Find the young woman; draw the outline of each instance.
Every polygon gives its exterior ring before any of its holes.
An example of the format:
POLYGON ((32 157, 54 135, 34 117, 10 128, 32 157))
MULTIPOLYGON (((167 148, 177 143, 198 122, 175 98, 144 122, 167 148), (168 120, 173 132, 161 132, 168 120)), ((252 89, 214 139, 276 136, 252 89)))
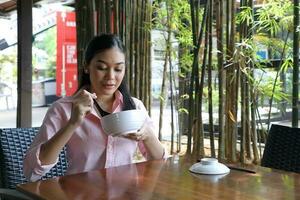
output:
POLYGON ((35 181, 39 179, 49 171, 57 162, 59 153, 66 144, 68 164, 67 174, 75 173, 127 164, 130 164, 137 148, 137 146, 146 159, 159 159, 165 157, 165 152, 163 147, 155 135, 153 123, 149 116, 140 130, 136 133, 129 134, 127 137, 117 137, 107 136, 103 131, 100 120, 103 115, 124 110, 137 109, 146 110, 142 102, 135 98, 131 97, 127 89, 124 77, 126 68, 124 48, 121 41, 117 36, 110 34, 105 34, 94 37, 90 42, 85 53, 85 64, 79 86, 79 90, 71 97, 64 97, 57 101, 49 108, 39 132, 27 152, 24 159, 24 175, 31 181, 35 181))

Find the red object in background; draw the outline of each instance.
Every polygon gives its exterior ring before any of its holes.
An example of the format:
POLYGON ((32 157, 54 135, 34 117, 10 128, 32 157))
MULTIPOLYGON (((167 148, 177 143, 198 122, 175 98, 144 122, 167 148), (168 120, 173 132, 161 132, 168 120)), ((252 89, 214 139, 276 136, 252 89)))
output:
POLYGON ((57 46, 56 79, 56 96, 69 96, 73 94, 77 89, 78 84, 77 71, 77 60, 76 37, 76 19, 75 12, 57 12, 57 46))

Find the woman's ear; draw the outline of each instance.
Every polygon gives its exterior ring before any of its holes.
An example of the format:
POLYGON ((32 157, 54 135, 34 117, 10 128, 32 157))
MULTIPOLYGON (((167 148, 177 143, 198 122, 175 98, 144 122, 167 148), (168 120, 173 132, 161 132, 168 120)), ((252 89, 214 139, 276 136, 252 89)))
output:
POLYGON ((85 74, 89 74, 88 65, 85 63, 84 62, 83 69, 83 70, 85 74))

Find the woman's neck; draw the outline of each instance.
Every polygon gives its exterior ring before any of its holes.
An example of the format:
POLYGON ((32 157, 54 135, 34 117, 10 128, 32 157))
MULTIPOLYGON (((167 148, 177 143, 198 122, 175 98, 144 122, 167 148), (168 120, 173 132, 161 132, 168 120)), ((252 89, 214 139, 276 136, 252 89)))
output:
POLYGON ((112 108, 113 104, 115 98, 114 95, 97 95, 97 101, 101 108, 106 111, 108 112, 112 112, 112 108))
POLYGON ((97 100, 98 105, 105 111, 110 112, 112 112, 112 108, 114 100, 115 100, 115 96, 114 94, 110 95, 104 95, 98 94, 93 90, 94 89, 90 86, 89 85, 87 89, 92 93, 96 93, 97 97, 96 102, 97 100))

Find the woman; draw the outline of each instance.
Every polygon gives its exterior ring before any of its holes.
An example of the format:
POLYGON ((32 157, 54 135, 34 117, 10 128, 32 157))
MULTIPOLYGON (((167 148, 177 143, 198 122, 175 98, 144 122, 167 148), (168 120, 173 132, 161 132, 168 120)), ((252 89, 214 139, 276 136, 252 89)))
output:
POLYGON ((125 74, 125 55, 124 48, 120 40, 117 36, 110 34, 103 34, 92 39, 87 48, 85 54, 85 63, 78 91, 71 97, 62 98, 53 104, 49 109, 44 119, 38 135, 35 138, 24 158, 24 175, 31 181, 35 181, 39 179, 51 169, 57 162, 59 153, 66 144, 67 149, 68 167, 67 174, 75 173, 127 164, 131 163, 137 147, 138 147, 146 159, 157 159, 165 157, 163 147, 155 135, 152 121, 149 116, 140 130, 136 133, 129 134, 127 138, 107 136, 103 131, 100 120, 103 115, 129 109, 137 109, 146 110, 142 102, 135 98, 131 97, 126 87, 124 76, 125 74))

